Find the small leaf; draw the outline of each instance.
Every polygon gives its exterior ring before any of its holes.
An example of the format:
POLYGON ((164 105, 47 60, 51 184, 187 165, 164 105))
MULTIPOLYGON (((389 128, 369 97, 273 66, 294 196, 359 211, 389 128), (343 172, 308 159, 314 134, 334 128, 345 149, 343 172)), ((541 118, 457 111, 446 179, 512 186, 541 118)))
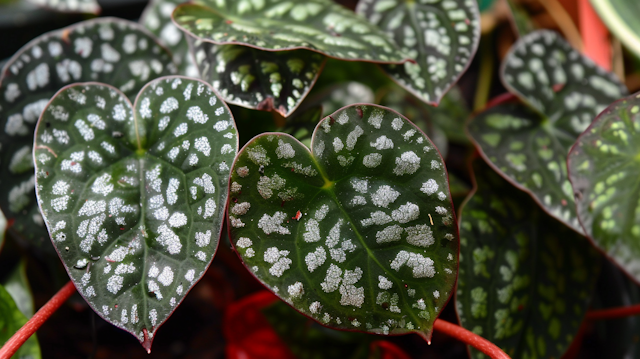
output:
MULTIPOLYGON (((85 81, 101 81, 115 86, 132 98, 147 81, 174 71, 170 56, 142 26, 128 21, 109 18, 101 18, 87 21, 43 35, 31 41, 10 59, 3 71, 0 80, 0 141, 2 145, 0 156, 0 184, 5 190, 0 192, 0 207, 7 218, 14 221, 11 230, 29 239, 31 244, 48 246, 47 234, 35 200, 33 162, 31 157, 35 124, 45 106, 53 94, 66 84, 85 81)), ((60 111, 55 113, 61 120, 70 114, 66 112, 60 111)))
POLYGON ((389 40, 384 32, 347 9, 329 0, 295 0, 284 2, 277 0, 252 1, 248 0, 199 0, 194 3, 181 5, 174 11, 172 16, 176 24, 184 31, 202 40, 221 45, 227 44, 244 45, 268 51, 278 51, 302 49, 311 50, 328 56, 346 60, 388 63, 401 63, 405 61, 405 56, 394 43, 389 40))
POLYGON ((408 1, 397 0, 363 0, 358 3, 357 11, 386 32, 400 45, 403 52, 409 54, 415 62, 406 62, 402 65, 383 65, 383 69, 397 83, 425 102, 437 105, 448 90, 454 85, 470 64, 478 46, 480 38, 480 16, 477 2, 465 0, 433 1, 429 0, 408 1))
POLYGON ((593 118, 609 104, 627 93, 624 85, 611 74, 600 68, 572 48, 553 31, 536 31, 521 38, 509 52, 502 66, 503 81, 509 91, 521 97, 529 106, 511 103, 495 106, 477 116, 468 126, 469 133, 485 159, 507 179, 521 189, 530 193, 543 209, 579 233, 583 233, 576 215, 571 186, 566 173, 566 155, 578 136, 591 122, 593 118))
POLYGON ((178 68, 178 73, 189 77, 198 78, 199 74, 194 60, 189 50, 189 46, 183 34, 171 20, 171 14, 177 5, 187 2, 184 0, 151 0, 140 17, 139 23, 143 25, 159 38, 159 41, 165 46, 170 49, 173 55, 173 60, 178 68))
POLYGON ((514 30, 518 36, 524 36, 536 30, 531 19, 526 11, 520 5, 513 0, 507 0, 507 4, 509 5, 510 12, 511 17, 510 18, 512 26, 514 30))
POLYGON ((34 309, 33 298, 26 273, 26 259, 22 259, 19 263, 9 275, 3 284, 6 291, 11 295, 19 309, 24 316, 28 318, 32 317, 34 313, 34 309))
POLYGON ((568 160, 569 171, 577 205, 578 216, 585 231, 595 244, 636 280, 640 283, 640 268, 635 264, 640 254, 640 220, 638 216, 638 205, 640 169, 640 92, 613 104, 600 114, 593 123, 580 137, 569 153, 568 160))
POLYGON ((61 12, 76 13, 83 13, 98 14, 101 12, 101 8, 96 0, 27 0, 27 1, 40 6, 53 10, 61 12))
MULTIPOLYGON (((476 190, 461 210, 460 227, 461 248, 458 286, 456 301, 458 314, 464 327, 497 345, 513 358, 560 358, 569 346, 577 333, 586 311, 600 270, 600 256, 586 239, 540 210, 527 195, 517 190, 481 161, 476 159, 473 167, 476 178, 476 190)), ((473 358, 485 358, 484 354, 471 347, 473 358)))
POLYGON ((77 289, 93 309, 105 320, 135 335, 148 351, 158 328, 168 317, 206 270, 216 250, 226 201, 229 169, 237 150, 237 134, 234 121, 227 107, 215 94, 212 88, 202 81, 179 77, 164 77, 149 83, 141 90, 133 107, 125 96, 113 87, 95 83, 71 85, 61 90, 46 107, 37 127, 35 155, 38 198, 52 241, 77 289), (59 119, 58 112, 70 113, 68 118, 59 119))
POLYGON ((189 36, 200 74, 204 80, 210 82, 226 102, 236 105, 253 109, 278 112, 282 116, 287 117, 297 108, 313 86, 324 64, 326 57, 312 51, 302 50, 275 52, 263 51, 244 46, 228 45, 216 45, 212 43, 198 40, 189 36))
POLYGON ((375 95, 371 87, 367 86, 366 84, 355 81, 344 82, 336 83, 318 92, 314 97, 309 99, 309 102, 313 103, 317 103, 322 106, 323 113, 329 114, 335 112, 343 107, 357 103, 375 103, 375 95))
POLYGON ((625 46, 629 50, 633 52, 638 57, 640 57, 640 24, 637 20, 635 14, 640 13, 640 3, 634 0, 590 0, 591 4, 598 14, 601 20, 606 24, 608 28, 625 46))
MULTIPOLYGON (((21 311, 20 311, 11 295, 6 291, 4 287, 0 285, 0 347, 6 343, 12 335, 20 329, 27 321, 27 319, 21 311)), ((12 358, 21 359, 37 359, 41 358, 41 354, 40 349, 36 335, 34 334, 19 348, 12 358)))
POLYGON ((413 124, 392 110, 373 105, 353 105, 342 109, 321 121, 313 134, 312 151, 290 136, 283 134, 264 134, 251 140, 238 155, 232 171, 229 216, 230 238, 246 266, 266 286, 299 311, 333 328, 388 334, 416 332, 430 338, 433 323, 448 300, 456 279, 458 245, 454 214, 443 161, 428 138, 413 124))

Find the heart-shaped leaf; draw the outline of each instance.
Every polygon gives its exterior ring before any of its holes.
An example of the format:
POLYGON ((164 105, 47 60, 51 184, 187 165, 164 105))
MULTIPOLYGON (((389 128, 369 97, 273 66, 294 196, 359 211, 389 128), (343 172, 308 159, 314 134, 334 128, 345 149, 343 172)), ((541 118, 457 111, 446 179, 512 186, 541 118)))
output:
POLYGON ((640 167, 640 92, 613 104, 600 114, 589 128, 581 135, 569 154, 568 159, 570 178, 575 194, 578 216, 585 231, 594 242, 601 249, 637 281, 640 282, 640 268, 637 264, 637 259, 640 255, 640 210, 638 206, 640 167))
POLYGON ((184 35, 171 20, 171 15, 176 6, 186 2, 185 0, 151 0, 140 17, 139 22, 143 25, 159 38, 162 44, 169 48, 173 55, 173 60, 178 68, 178 73, 186 76, 195 78, 199 77, 199 73, 189 49, 189 47, 184 35))
POLYGON ((248 108, 269 111, 275 110, 282 116, 287 117, 297 108, 313 86, 324 64, 326 58, 318 53, 306 50, 301 50, 273 52, 259 50, 245 46, 229 45, 218 45, 188 36, 197 64, 201 77, 213 85, 226 102, 248 108))
POLYGON ((640 57, 640 23, 638 23, 636 16, 640 11, 640 2, 633 0, 590 0, 591 4, 602 20, 616 37, 631 51, 635 53, 636 56, 640 57))
POLYGON ((244 45, 270 51, 306 49, 339 59, 389 63, 402 63, 407 59, 394 42, 389 40, 384 32, 351 11, 329 0, 292 0, 288 1, 272 0, 198 0, 191 4, 185 4, 177 7, 172 16, 177 25, 184 31, 202 40, 221 45, 228 44, 244 45))
POLYGON ((530 107, 519 104, 506 104, 495 106, 477 116, 468 126, 468 131, 485 159, 508 180, 531 195, 546 211, 578 232, 583 233, 576 215, 571 186, 566 173, 566 155, 578 136, 605 107, 626 93, 624 85, 611 74, 598 67, 589 59, 581 55, 555 33, 548 31, 536 31, 521 38, 508 53, 502 66, 503 82, 510 91, 523 99, 530 107))
MULTIPOLYGON (((586 311, 599 273, 601 257, 585 238, 545 213, 525 194, 516 189, 480 160, 476 160, 473 167, 476 178, 476 189, 462 209, 460 217, 460 239, 461 243, 460 266, 456 299, 458 314, 464 327, 496 344, 513 358, 560 358, 569 346, 577 333, 586 311)), ((485 355, 472 348, 473 358, 485 358, 485 355)))
MULTIPOLYGON (((8 219, 13 220, 12 230, 30 239, 32 244, 48 244, 49 240, 35 200, 33 162, 31 156, 35 124, 43 109, 54 93, 67 84, 84 81, 101 81, 115 86, 132 98, 149 79, 173 73, 174 69, 170 55, 142 26, 128 21, 109 18, 101 18, 84 22, 43 35, 31 41, 9 60, 0 77, 0 167, 0 184, 5 190, 0 192, 0 207, 8 219)), ((70 115, 66 112, 60 111, 55 114, 62 119, 70 115)))
POLYGON ((36 130, 35 160, 39 203, 53 242, 74 284, 92 308, 107 321, 135 335, 148 351, 155 333, 206 270, 216 250, 227 196, 229 169, 237 150, 237 134, 231 113, 209 85, 199 80, 177 77, 156 79, 142 89, 132 107, 126 96, 112 87, 102 84, 80 84, 68 86, 59 92, 46 107, 36 130), (61 118, 60 113, 70 114, 61 118))
POLYGON ((477 2, 472 0, 453 0, 443 1, 421 0, 416 1, 394 0, 363 0, 358 3, 357 12, 363 15, 386 32, 416 62, 406 62, 402 65, 384 65, 383 69, 392 79, 425 102, 437 105, 446 92, 454 85, 470 64, 478 46, 480 37, 480 17, 477 2))
MULTIPOLYGON (((17 306, 11 295, 6 291, 4 287, 0 285, 0 347, 19 329, 27 322, 27 319, 17 306)), ((33 335, 19 348, 12 358, 19 359, 37 359, 41 358, 40 349, 36 335, 33 335)))
POLYGON ((255 137, 240 151, 232 170, 229 216, 230 238, 247 268, 266 286, 296 309, 330 327, 384 334, 415 332, 430 338, 433 323, 451 295, 457 272, 458 237, 444 163, 431 142, 416 126, 394 111, 376 105, 351 105, 323 119, 313 133, 311 151, 289 135, 270 133, 255 137))
POLYGON ((32 3, 49 9, 61 12, 78 13, 84 13, 99 14, 101 10, 100 6, 96 0, 26 0, 32 3))

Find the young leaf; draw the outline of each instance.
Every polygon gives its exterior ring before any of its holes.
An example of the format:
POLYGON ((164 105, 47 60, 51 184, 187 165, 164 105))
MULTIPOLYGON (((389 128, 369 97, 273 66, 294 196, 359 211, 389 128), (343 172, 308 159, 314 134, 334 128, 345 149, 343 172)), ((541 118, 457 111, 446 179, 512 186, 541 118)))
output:
POLYGON ((26 273, 26 259, 22 259, 16 267, 11 272, 3 284, 5 289, 13 298, 18 308, 25 317, 30 318, 34 313, 34 307, 33 298, 26 273))
POLYGON ((333 328, 388 334, 415 332, 430 338, 433 323, 451 295, 457 272, 458 239, 444 164, 433 144, 416 126, 394 111, 376 105, 351 105, 323 119, 313 133, 311 151, 289 135, 272 133, 257 136, 240 151, 232 170, 229 216, 230 238, 246 266, 264 285, 301 312, 333 328))
MULTIPOLYGON (((0 152, 0 184, 5 190, 0 192, 0 207, 8 219, 13 220, 12 230, 29 239, 34 244, 48 245, 47 234, 35 201, 33 162, 31 156, 35 124, 43 109, 54 93, 66 84, 84 81, 101 81, 115 86, 132 98, 148 80, 172 73, 174 66, 171 62, 171 55, 149 34, 139 24, 112 18, 101 18, 87 21, 43 35, 31 41, 9 60, 0 77, 0 141, 2 145, 0 152)), ((60 111, 55 114, 62 119, 70 114, 60 111)))
MULTIPOLYGON (((0 285, 0 347, 16 332, 27 322, 27 318, 24 315, 18 308, 12 296, 6 291, 4 287, 0 285)), ((36 335, 33 335, 20 347, 13 357, 16 359, 39 359, 41 356, 40 349, 36 335)))
POLYGON ((126 96, 112 87, 95 83, 71 85, 62 89, 46 107, 36 129, 35 152, 37 194, 47 228, 69 275, 86 301, 105 320, 137 336, 148 351, 155 333, 206 270, 216 250, 226 201, 229 169, 237 150, 237 134, 234 121, 228 109, 209 85, 199 80, 177 77, 166 77, 155 80, 143 87, 132 107, 126 96))
POLYGON ((640 13, 640 3, 634 0, 590 0, 591 4, 602 20, 616 37, 631 51, 637 56, 640 56, 640 25, 636 19, 635 14, 640 13))
MULTIPOLYGON (((456 301, 458 314, 464 327, 496 344, 513 358, 560 358, 571 343, 579 328, 589 304, 591 295, 599 273, 601 256, 589 244, 586 239, 540 210, 527 195, 517 190, 481 161, 476 159, 473 167, 476 178, 476 190, 463 207, 460 216, 460 237, 461 243, 460 268, 456 301)), ((473 358, 486 358, 483 354, 472 348, 473 358)))
POLYGON ((61 12, 78 13, 82 13, 99 14, 101 10, 100 6, 96 0, 27 0, 27 1, 40 6, 53 10, 61 12))
POLYGON ((178 73, 190 77, 199 78, 198 70, 191 54, 185 36, 173 23, 171 19, 171 14, 176 6, 186 2, 185 0, 151 0, 140 17, 139 22, 157 36, 163 45, 170 49, 173 55, 173 60, 178 68, 178 73))
POLYGON ((383 70, 395 81, 423 101, 432 104, 437 105, 448 90, 454 85, 470 64, 478 46, 480 37, 480 16, 477 2, 472 0, 433 1, 429 0, 408 1, 398 0, 363 0, 358 3, 357 11, 390 35, 415 62, 406 62, 402 65, 383 65, 383 70))
POLYGON ((584 233, 576 217, 572 190, 566 172, 566 155, 578 136, 591 122, 593 118, 609 104, 627 93, 624 85, 611 74, 600 68, 572 48, 553 31, 536 31, 521 38, 509 52, 502 65, 503 82, 510 91, 523 99, 529 106, 518 104, 504 104, 491 108, 477 116, 468 126, 469 133, 485 159, 508 180, 523 190, 529 192, 544 209, 579 233, 584 233))
POLYGON ((172 16, 176 24, 184 31, 202 40, 220 45, 229 44, 243 45, 269 51, 278 51, 302 49, 311 50, 328 56, 346 60, 388 63, 403 63, 406 57, 393 42, 388 39, 385 33, 361 17, 330 0, 295 0, 284 2, 277 0, 252 1, 248 0, 198 0, 193 3, 185 4, 177 7, 172 16))
POLYGON ((263 51, 244 46, 230 45, 218 45, 188 36, 197 62, 198 69, 202 78, 212 84, 225 101, 232 104, 253 109, 269 111, 274 110, 284 117, 289 116, 300 104, 314 84, 324 64, 326 57, 312 51, 302 50, 275 52, 263 51))
POLYGON ((640 283, 640 268, 637 264, 637 259, 640 254, 640 223, 637 198, 640 194, 640 189, 637 184, 640 173, 640 133, 640 92, 613 104, 600 114, 593 123, 580 137, 569 153, 568 160, 570 178, 576 198, 578 217, 586 233, 604 253, 611 258, 636 280, 640 283))
POLYGON ((510 10, 510 19, 512 26, 514 30, 518 36, 524 36, 536 30, 531 19, 527 13, 520 5, 513 0, 506 0, 510 10))

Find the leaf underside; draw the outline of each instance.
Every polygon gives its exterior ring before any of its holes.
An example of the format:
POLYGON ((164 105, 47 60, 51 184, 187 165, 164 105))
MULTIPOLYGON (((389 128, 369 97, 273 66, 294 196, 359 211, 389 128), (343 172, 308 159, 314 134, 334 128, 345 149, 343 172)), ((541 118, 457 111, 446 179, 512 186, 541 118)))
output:
POLYGON ((520 38, 505 58, 502 69, 503 82, 509 91, 521 97, 528 106, 517 104, 498 105, 480 114, 468 126, 469 132, 484 158, 506 178, 522 189, 529 192, 544 209, 579 233, 583 232, 576 215, 572 189, 566 172, 566 155, 578 136, 606 106, 626 93, 625 87, 614 75, 603 70, 573 49, 553 31, 537 31, 520 38))
POLYGON ((245 45, 265 50, 276 51, 306 49, 318 52, 328 56, 346 60, 391 63, 403 63, 407 56, 379 29, 351 11, 329 0, 295 0, 284 2, 277 0, 199 0, 191 4, 185 4, 178 7, 172 15, 174 20, 181 29, 204 41, 209 41, 220 45, 229 44, 245 45))
POLYGON ((427 137, 414 125, 394 111, 374 105, 351 105, 322 120, 314 132, 312 143, 313 154, 294 138, 284 134, 264 134, 249 142, 240 153, 232 170, 229 216, 230 239, 248 269, 266 286, 299 311, 333 328, 388 334, 418 332, 430 338, 433 323, 450 296, 455 282, 457 267, 458 239, 443 161, 427 137))
POLYGON ((640 194, 639 180, 640 176, 640 94, 635 94, 613 104, 598 116, 594 122, 579 138, 576 144, 569 153, 568 162, 570 177, 576 197, 578 216, 587 234, 594 242, 602 250, 636 280, 640 283, 640 269, 636 263, 640 253, 640 208, 638 201, 640 194))
POLYGON ((178 77, 156 79, 142 89, 133 107, 124 95, 113 88, 102 84, 79 84, 66 87, 57 94, 46 109, 38 125, 35 155, 38 199, 53 242, 71 279, 90 306, 107 321, 133 334, 149 349, 155 333, 206 270, 216 250, 226 201, 229 169, 237 150, 237 131, 228 108, 215 94, 212 88, 202 81, 178 77), (71 112, 68 119, 60 119, 55 116, 62 110, 71 112))
POLYGON ((96 0, 27 0, 27 1, 40 6, 53 10, 61 12, 78 13, 82 13, 99 14, 101 10, 100 6, 96 0))
MULTIPOLYGON (((21 311, 20 311, 11 295, 6 291, 4 287, 0 285, 0 325, 0 347, 9 340, 9 338, 23 326, 27 323, 27 319, 21 311)), ((19 348, 12 358, 21 359, 25 359, 29 358, 33 359, 37 359, 41 358, 41 354, 40 349, 36 335, 33 335, 19 348)))
MULTIPOLYGON (((480 160, 476 160, 473 167, 478 188, 462 209, 460 223, 461 257, 456 300, 458 314, 464 327, 497 345, 513 358, 560 358, 567 349, 577 333, 586 311, 600 270, 600 256, 585 238, 546 214, 526 195, 513 187, 480 160)), ((484 354, 471 347, 472 358, 487 358, 484 354)))
POLYGON ((189 40, 196 59, 199 72, 204 80, 212 84, 225 101, 232 104, 249 108, 268 111, 276 111, 286 118, 297 108, 308 93, 317 79, 326 59, 323 55, 307 50, 299 50, 275 52, 263 51, 244 46, 232 45, 217 45, 209 42, 198 40, 189 35, 189 40))
MULTIPOLYGON (((29 239, 31 244, 48 246, 48 236, 35 200, 32 149, 35 124, 51 96, 63 86, 72 83, 86 81, 101 81, 115 86, 132 98, 148 80, 174 72, 171 57, 139 24, 112 18, 101 18, 87 21, 40 36, 23 47, 7 64, 0 79, 0 169, 0 184, 5 190, 0 192, 0 207, 7 218, 14 221, 11 230, 29 239)), ((68 113, 60 111, 57 116, 64 118, 68 113)))
POLYGON ((186 2, 185 0, 151 0, 140 17, 139 23, 143 25, 150 31, 159 38, 160 42, 169 49, 173 55, 173 60, 178 69, 178 74, 184 75, 190 77, 199 78, 198 70, 189 50, 189 47, 184 35, 171 20, 171 14, 176 6, 186 2))
POLYGON ((437 105, 448 90, 454 85, 470 64, 479 43, 480 35, 480 16, 477 2, 472 0, 433 1, 429 0, 408 1, 402 0, 363 0, 358 3, 357 12, 385 31, 416 63, 406 62, 401 65, 386 65, 380 66, 392 79, 425 102, 437 105))
POLYGON ((636 18, 636 14, 640 13, 640 3, 632 0, 590 0, 590 2, 602 21, 606 24, 608 28, 625 46, 629 50, 635 53, 636 56, 640 56, 640 25, 636 18))

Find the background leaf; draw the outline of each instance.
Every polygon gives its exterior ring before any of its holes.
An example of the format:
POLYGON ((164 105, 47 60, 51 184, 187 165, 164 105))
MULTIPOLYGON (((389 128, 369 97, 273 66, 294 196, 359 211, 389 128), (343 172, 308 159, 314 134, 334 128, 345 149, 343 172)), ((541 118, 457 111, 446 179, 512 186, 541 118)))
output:
POLYGON ((579 233, 583 232, 576 215, 573 199, 573 194, 566 171, 566 155, 578 136, 606 106, 626 93, 625 87, 614 75, 603 70, 581 55, 555 33, 548 31, 537 31, 522 37, 512 48, 502 64, 503 81, 509 91, 521 97, 529 106, 511 103, 490 108, 476 117, 468 126, 469 133, 485 159, 507 179, 521 189, 530 193, 544 209, 579 233))
POLYGON ((9 60, 3 71, 0 80, 0 140, 2 144, 0 155, 0 184, 6 189, 0 193, 0 207, 9 221, 14 221, 11 230, 29 239, 31 244, 48 246, 49 241, 40 212, 35 201, 33 162, 31 154, 35 124, 43 109, 53 94, 66 84, 82 81, 101 81, 115 86, 132 98, 148 80, 174 72, 174 66, 171 62, 171 55, 163 48, 139 24, 112 18, 101 18, 84 22, 45 34, 31 41, 9 60))
POLYGON ((230 238, 246 266, 266 286, 301 312, 330 327, 385 334, 415 332, 430 338, 433 322, 450 296, 456 277, 458 243, 453 211, 443 162, 433 145, 417 127, 392 110, 372 105, 346 107, 322 120, 314 132, 312 143, 313 154, 295 139, 283 134, 264 134, 249 142, 240 153, 233 167, 229 211, 230 238))
POLYGON ((125 96, 113 88, 103 84, 83 84, 67 86, 54 97, 41 118, 36 133, 36 150, 37 196, 53 242, 74 284, 96 313, 109 322, 135 335, 148 351, 157 330, 205 272, 216 250, 226 201, 229 167, 237 150, 237 133, 233 119, 227 107, 207 84, 199 80, 177 77, 156 79, 142 89, 133 108, 125 96), (56 117, 62 111, 70 116, 61 120, 56 117))
POLYGON ((34 307, 33 298, 26 273, 26 260, 22 259, 19 263, 4 281, 3 285, 6 291, 11 295, 20 311, 26 318, 31 318, 34 313, 34 307))
MULTIPOLYGON (((27 322, 27 319, 17 306, 12 297, 5 289, 4 287, 0 285, 0 344, 4 344, 11 336, 27 322)), ((13 358, 20 359, 39 359, 41 356, 40 349, 36 335, 34 334, 22 345, 14 355, 13 358)))
POLYGON ((602 21, 606 24, 609 29, 624 45, 638 57, 640 57, 640 24, 637 20, 635 14, 640 13, 640 3, 632 0, 590 0, 591 3, 602 21))
POLYGON ((179 6, 172 15, 175 22, 182 30, 204 41, 209 41, 220 45, 231 44, 245 45, 265 50, 275 51, 307 49, 340 59, 390 63, 403 63, 406 57, 398 48, 382 31, 349 10, 329 0, 295 0, 284 2, 277 0, 254 1, 246 0, 199 0, 194 3, 179 6))
POLYGON ((25 0, 34 4, 53 10, 63 12, 80 13, 84 13, 99 14, 101 10, 100 6, 96 0, 25 0))
MULTIPOLYGON (((473 164, 477 188, 462 209, 460 223, 461 248, 458 287, 456 298, 457 309, 463 326, 497 345, 513 358, 560 358, 569 346, 577 333, 586 311, 600 270, 600 256, 588 243, 586 239, 546 214, 535 205, 527 195, 515 189, 480 160, 476 160, 473 164)), ((486 358, 483 354, 470 347, 473 358, 486 358)))
POLYGON ((578 216, 587 234, 603 252, 609 256, 640 283, 640 268, 637 264, 637 259, 640 254, 640 211, 638 207, 640 164, 640 94, 635 94, 613 104, 600 114, 593 123, 579 138, 576 144, 569 153, 568 162, 570 177, 576 197, 578 216))
POLYGON ((464 0, 438 1, 422 0, 415 1, 393 0, 363 0, 358 3, 357 11, 386 32, 416 63, 406 62, 402 65, 386 65, 381 68, 391 76, 391 78, 423 101, 432 104, 437 105, 446 92, 454 85, 471 62, 478 46, 480 38, 480 18, 477 1, 464 0))

